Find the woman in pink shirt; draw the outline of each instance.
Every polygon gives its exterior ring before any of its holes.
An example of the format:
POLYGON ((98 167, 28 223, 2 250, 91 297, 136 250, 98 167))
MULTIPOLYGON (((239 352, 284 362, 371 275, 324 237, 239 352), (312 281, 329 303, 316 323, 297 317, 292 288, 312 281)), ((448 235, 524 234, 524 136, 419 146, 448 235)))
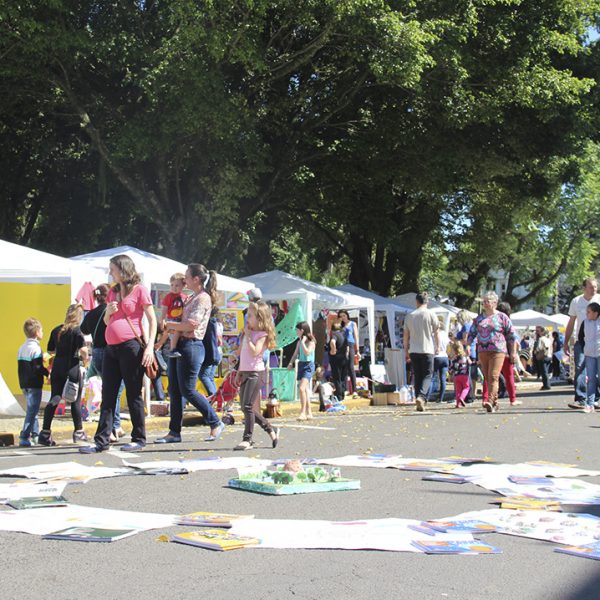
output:
POLYGON ((142 318, 145 314, 149 323, 149 340, 155 340, 157 325, 153 304, 148 290, 140 283, 141 279, 131 258, 126 255, 117 255, 110 259, 109 272, 115 284, 108 294, 104 320, 107 326, 105 336, 107 344, 103 360, 102 375, 103 388, 100 418, 95 438, 95 446, 81 447, 79 451, 86 454, 100 452, 108 449, 110 437, 113 427, 113 416, 121 382, 124 381, 132 425, 131 442, 120 448, 125 451, 143 449, 146 443, 144 404, 142 397, 142 384, 146 366, 152 363, 154 349, 152 343, 142 346, 138 340, 143 338, 142 318))

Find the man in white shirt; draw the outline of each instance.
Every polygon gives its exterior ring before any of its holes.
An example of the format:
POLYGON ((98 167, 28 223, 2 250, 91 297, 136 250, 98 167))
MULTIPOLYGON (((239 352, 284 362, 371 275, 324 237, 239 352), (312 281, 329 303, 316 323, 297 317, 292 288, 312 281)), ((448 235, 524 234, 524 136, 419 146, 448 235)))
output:
POLYGON ((426 292, 417 293, 415 301, 417 308, 406 316, 404 327, 404 340, 405 350, 411 361, 414 380, 414 385, 416 400, 416 410, 422 412, 425 406, 427 394, 431 384, 434 360, 434 356, 438 353, 439 345, 439 337, 438 333, 439 321, 433 312, 427 308, 428 296, 426 292))
MULTIPOLYGON (((598 288, 598 281, 594 278, 586 278, 583 282, 583 294, 577 296, 571 301, 568 313, 569 317, 569 321, 566 328, 564 346, 564 355, 569 356, 570 352, 569 342, 574 332, 576 340, 578 335, 580 326, 585 319, 587 306, 592 302, 596 302, 600 303, 600 296, 597 292, 598 288)), ((576 341, 574 345, 574 359, 576 371, 574 379, 575 403, 568 405, 574 408, 583 408, 585 403, 586 395, 586 381, 585 358, 580 342, 576 341)), ((600 399, 597 392, 595 401, 600 399)))

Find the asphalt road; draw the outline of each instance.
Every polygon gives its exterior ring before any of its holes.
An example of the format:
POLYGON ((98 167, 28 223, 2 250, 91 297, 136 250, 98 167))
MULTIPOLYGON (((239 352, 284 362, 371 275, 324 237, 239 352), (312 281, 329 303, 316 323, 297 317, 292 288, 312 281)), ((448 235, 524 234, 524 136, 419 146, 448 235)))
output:
MULTIPOLYGON (((19 600, 48 598, 67 599, 210 598, 279 599, 354 598, 582 600, 600 598, 600 571, 595 561, 553 553, 551 543, 494 534, 482 537, 504 551, 496 556, 430 556, 408 553, 365 551, 256 549, 220 553, 157 540, 160 534, 173 533, 181 527, 147 532, 110 544, 45 541, 34 535, 0 532, 2 598, 19 600)), ((459 413, 451 408, 422 413, 409 413, 389 407, 375 407, 357 414, 320 417, 313 422, 315 428, 300 428, 295 421, 283 422, 281 445, 273 451, 263 431, 255 433, 260 446, 250 452, 254 457, 338 456, 372 451, 421 458, 435 458, 449 455, 488 456, 501 463, 540 459, 577 464, 583 468, 599 469, 600 416, 580 413, 567 408, 568 388, 555 388, 551 393, 531 392, 520 395, 524 405, 488 415, 473 407, 459 413)), ((122 509, 171 513, 186 513, 201 510, 248 513, 260 518, 294 518, 342 520, 391 517, 427 519, 448 516, 469 510, 492 508, 493 493, 470 484, 458 485, 421 481, 422 473, 391 470, 342 468, 343 475, 361 479, 361 491, 274 497, 237 491, 223 487, 233 471, 198 472, 185 476, 125 477, 99 480, 66 488, 65 495, 76 504, 122 509)), ((214 446, 202 441, 207 430, 197 427, 184 430, 185 443, 166 447, 149 445, 139 460, 238 455, 231 450, 241 438, 241 427, 233 426, 214 446)), ((120 460, 114 455, 82 456, 70 447, 35 449, 16 456, 14 448, 0 449, 0 468, 72 460, 92 465, 100 460, 107 466, 119 466, 120 460)))

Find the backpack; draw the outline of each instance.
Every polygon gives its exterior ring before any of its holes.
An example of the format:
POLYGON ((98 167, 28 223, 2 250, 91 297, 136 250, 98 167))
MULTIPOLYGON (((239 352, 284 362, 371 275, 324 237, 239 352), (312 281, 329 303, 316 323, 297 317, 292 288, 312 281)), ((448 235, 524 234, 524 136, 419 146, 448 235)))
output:
POLYGON ((203 342, 205 351, 205 356, 203 364, 210 365, 218 365, 221 361, 221 354, 219 350, 217 334, 217 320, 215 317, 211 317, 208 322, 203 342))

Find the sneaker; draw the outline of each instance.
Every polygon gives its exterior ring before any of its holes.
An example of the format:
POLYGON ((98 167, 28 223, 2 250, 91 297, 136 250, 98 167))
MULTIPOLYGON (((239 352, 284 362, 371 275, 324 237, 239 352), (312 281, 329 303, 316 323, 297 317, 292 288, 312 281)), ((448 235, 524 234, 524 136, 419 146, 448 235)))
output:
POLYGON ((83 446, 78 449, 79 453, 86 454, 90 454, 99 453, 104 451, 96 446, 83 446))
POLYGON ((415 402, 416 404, 416 411, 421 412, 425 411, 424 410, 424 402, 423 398, 418 397, 415 402))
POLYGON ((19 447, 31 447, 33 446, 32 442, 28 439, 20 439, 19 442, 19 447))
POLYGON ((237 451, 242 451, 247 450, 253 447, 254 443, 250 441, 243 441, 233 448, 237 451))
POLYGON ((88 440, 87 436, 84 430, 75 430, 72 437, 73 441, 73 443, 87 442, 88 440))
POLYGON ((493 412, 493 409, 492 404, 486 401, 486 402, 483 403, 483 408, 489 413, 493 412))
POLYGON ((109 443, 112 444, 117 442, 118 440, 118 438, 114 432, 111 432, 109 438, 109 443))
POLYGON ((522 405, 522 401, 518 400, 512 400, 514 401, 510 401, 510 405, 513 406, 515 406, 522 405))
POLYGON ((183 441, 182 440, 181 435, 177 434, 170 433, 165 436, 161 438, 156 439, 154 442, 156 444, 175 443, 179 443, 183 441))
POLYGON ((593 413, 594 411, 594 410, 593 406, 589 405, 585 405, 583 409, 583 412, 586 413, 593 413))
POLYGON ((138 442, 130 442, 132 443, 124 444, 120 449, 120 450, 125 452, 134 451, 140 451, 144 449, 145 445, 145 444, 138 442))
POLYGON ((39 432, 38 440, 38 444, 48 447, 56 446, 56 442, 52 438, 50 430, 43 430, 39 432))
POLYGON ((204 441, 211 442, 218 440, 221 436, 224 430, 225 426, 224 422, 219 422, 219 425, 216 427, 214 435, 212 433, 204 439, 206 440, 204 441))
POLYGON ((123 438, 126 434, 125 430, 124 430, 120 427, 119 427, 115 429, 114 428, 113 433, 117 439, 119 439, 123 438))
POLYGON ((272 431, 274 435, 274 438, 272 438, 272 448, 276 448, 278 444, 280 436, 280 428, 278 427, 274 427, 272 431))

